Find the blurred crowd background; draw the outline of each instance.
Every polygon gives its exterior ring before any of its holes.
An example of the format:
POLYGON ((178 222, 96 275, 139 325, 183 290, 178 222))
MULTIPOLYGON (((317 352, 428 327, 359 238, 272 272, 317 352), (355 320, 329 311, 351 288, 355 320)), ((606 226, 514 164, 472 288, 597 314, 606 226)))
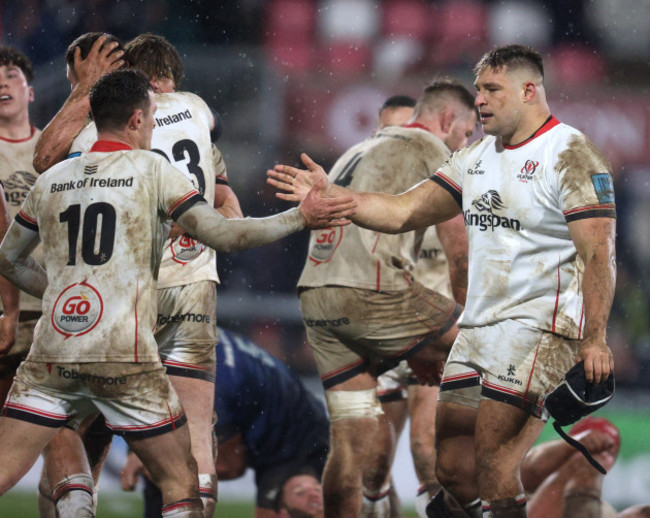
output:
MULTIPOLYGON (((650 182, 650 4, 647 0, 539 1, 517 0, 161 0, 1 0, 0 5, 0 40, 25 52, 35 64, 35 102, 31 111, 34 124, 43 128, 69 94, 63 55, 69 43, 81 33, 99 30, 109 32, 126 41, 141 32, 151 31, 165 36, 182 51, 187 73, 181 88, 199 93, 223 118, 224 132, 218 144, 226 159, 230 180, 247 215, 262 216, 286 208, 265 184, 265 170, 278 162, 295 164, 303 150, 328 167, 342 151, 372 133, 377 110, 385 98, 396 93, 418 96, 423 86, 436 75, 453 74, 471 88, 473 79, 472 66, 492 46, 515 42, 535 46, 545 57, 547 90, 554 115, 583 131, 604 150, 614 166, 619 223, 617 293, 608 335, 615 354, 619 387, 650 387, 650 182)), ((219 255, 221 282, 218 307, 220 324, 244 332, 303 373, 314 373, 314 365, 303 332, 294 288, 305 258, 308 236, 305 231, 275 245, 239 254, 219 255)))

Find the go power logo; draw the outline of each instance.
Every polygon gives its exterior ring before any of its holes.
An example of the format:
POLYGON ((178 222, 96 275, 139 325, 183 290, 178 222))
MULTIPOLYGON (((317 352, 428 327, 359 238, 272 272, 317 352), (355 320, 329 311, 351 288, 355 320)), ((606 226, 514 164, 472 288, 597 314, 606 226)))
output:
POLYGON ((477 226, 480 231, 493 230, 498 227, 512 229, 517 231, 521 231, 521 222, 517 219, 500 216, 494 213, 506 208, 499 193, 495 190, 490 190, 473 201, 472 205, 478 213, 473 212, 469 209, 463 212, 465 227, 477 226))
POLYGON ((184 265, 197 257, 205 250, 206 246, 199 241, 194 239, 187 235, 184 234, 173 239, 170 245, 170 249, 172 254, 172 259, 176 262, 184 265))
POLYGON ((56 330, 67 338, 85 334, 92 330, 99 322, 103 313, 103 302, 100 293, 92 286, 85 281, 68 287, 60 294, 55 303, 51 318, 52 324, 56 330))

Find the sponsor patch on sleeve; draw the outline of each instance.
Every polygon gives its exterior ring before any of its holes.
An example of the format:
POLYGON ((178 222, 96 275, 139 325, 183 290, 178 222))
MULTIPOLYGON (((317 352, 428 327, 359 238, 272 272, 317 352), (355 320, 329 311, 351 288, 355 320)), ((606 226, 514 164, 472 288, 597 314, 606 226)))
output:
POLYGON ((600 173, 591 175, 591 178, 599 203, 614 203, 615 199, 612 176, 608 173, 600 173))

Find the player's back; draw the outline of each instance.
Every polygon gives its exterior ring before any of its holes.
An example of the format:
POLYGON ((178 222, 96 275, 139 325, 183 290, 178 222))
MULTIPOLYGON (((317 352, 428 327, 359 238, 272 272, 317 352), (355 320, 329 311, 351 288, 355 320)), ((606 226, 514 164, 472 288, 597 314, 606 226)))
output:
POLYGON ((326 452, 328 441, 328 420, 323 403, 307 390, 297 376, 283 363, 246 338, 220 328, 217 350, 217 372, 215 391, 215 408, 218 414, 217 435, 236 429, 242 433, 247 449, 247 460, 250 466, 256 468, 278 464, 300 457, 326 452))
MULTIPOLYGON (((152 137, 151 150, 164 157, 176 168, 188 177, 210 205, 214 204, 215 183, 216 173, 210 132, 214 124, 214 117, 208 106, 200 97, 188 92, 175 92, 156 95, 157 109, 154 117, 156 124, 152 137)), ((218 282, 215 252, 187 235, 182 235, 165 242, 159 277, 159 287, 164 288, 183 285, 202 280, 211 280, 218 282)), ((88 151, 97 138, 97 131, 94 123, 89 123, 75 139, 70 150, 70 156, 77 156, 88 151)))
MULTIPOLYGON (((37 361, 157 361, 158 355, 152 332, 156 314, 156 275, 161 255, 162 245, 169 228, 169 216, 178 202, 198 195, 187 180, 150 151, 92 152, 59 164, 39 177, 19 216, 21 223, 38 231, 42 240, 48 283, 43 302, 44 317, 37 328, 30 357, 37 361), (41 345, 47 345, 47 353, 41 345)), ((109 143, 100 149, 107 151, 115 144, 109 143)))
MULTIPOLYGON (((311 287, 330 285, 347 286, 375 290, 402 290, 409 286, 404 274, 412 271, 416 263, 423 231, 391 235, 363 229, 355 225, 311 232, 308 258, 298 286, 311 287)), ((361 192, 382 192, 392 194, 404 192, 417 183, 430 177, 451 153, 444 142, 432 133, 423 129, 391 126, 347 151, 335 164, 329 174, 330 182, 361 192)))

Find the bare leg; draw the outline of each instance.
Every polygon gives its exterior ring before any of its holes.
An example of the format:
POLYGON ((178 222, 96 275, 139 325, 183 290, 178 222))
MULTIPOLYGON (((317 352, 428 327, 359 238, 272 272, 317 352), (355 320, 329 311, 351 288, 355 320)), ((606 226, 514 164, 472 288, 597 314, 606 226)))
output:
POLYGON ((204 518, 211 518, 214 513, 217 496, 217 484, 212 432, 212 422, 214 402, 214 383, 204 380, 170 375, 169 377, 185 410, 191 441, 191 448, 192 454, 197 463, 200 483, 200 493, 204 506, 204 518))
POLYGON ((8 491, 22 478, 36 461, 41 452, 56 433, 58 429, 38 425, 5 416, 0 419, 0 496, 8 491))
POLYGON ((126 438, 128 443, 132 449, 141 460, 151 476, 154 483, 162 491, 163 504, 165 506, 183 501, 190 502, 194 509, 200 509, 198 516, 202 516, 202 505, 199 497, 197 472, 196 463, 191 455, 189 429, 183 426, 168 433, 141 439, 126 438))
POLYGON ((519 473, 524 456, 532 446, 543 428, 544 422, 511 405, 493 400, 484 399, 480 402, 477 415, 475 435, 477 480, 481 499, 489 504, 493 518, 517 518, 526 516, 524 492, 519 473))
MULTIPOLYGON (((356 417, 332 420, 330 431, 330 449, 323 476, 323 490, 325 513, 326 518, 356 518, 360 515, 362 495, 362 467, 377 431, 377 418, 360 418, 356 417)), ((351 379, 337 385, 329 391, 357 391, 373 389, 377 386, 375 380, 368 372, 357 375, 351 379)), ((330 414, 334 415, 330 404, 330 414)))
POLYGON ((404 399, 390 402, 382 403, 384 414, 378 417, 378 431, 363 467, 363 487, 364 499, 361 517, 388 516, 393 515, 390 497, 391 478, 390 473, 398 439, 406 420, 407 414, 407 403, 404 399), (383 511, 376 508, 382 507, 383 511))

